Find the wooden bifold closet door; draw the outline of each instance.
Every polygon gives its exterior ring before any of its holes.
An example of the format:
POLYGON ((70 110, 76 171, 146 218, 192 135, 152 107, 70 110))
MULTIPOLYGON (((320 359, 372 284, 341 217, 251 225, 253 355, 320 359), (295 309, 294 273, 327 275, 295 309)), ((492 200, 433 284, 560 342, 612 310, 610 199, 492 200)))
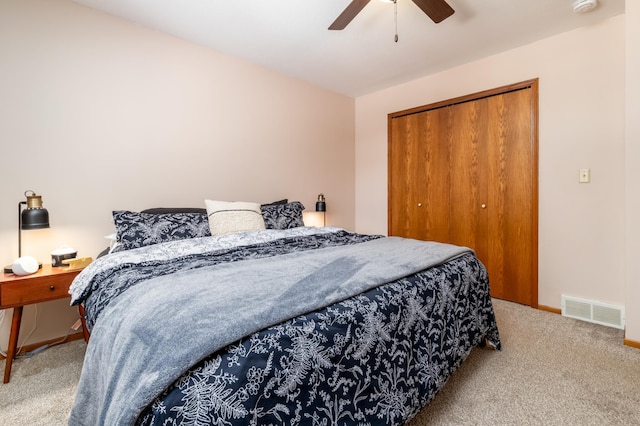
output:
POLYGON ((537 307, 537 202, 537 79, 514 85, 389 115, 389 235, 444 242, 471 247, 488 269, 492 296, 537 307))

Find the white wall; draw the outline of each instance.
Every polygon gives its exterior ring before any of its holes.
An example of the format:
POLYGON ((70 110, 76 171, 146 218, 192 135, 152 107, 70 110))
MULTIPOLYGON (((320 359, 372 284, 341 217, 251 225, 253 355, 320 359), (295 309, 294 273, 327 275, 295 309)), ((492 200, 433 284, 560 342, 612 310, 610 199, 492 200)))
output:
POLYGON ((632 341, 636 346, 640 345, 640 215, 640 119, 640 55, 640 28, 637 24, 640 20, 640 1, 626 1, 626 8, 626 151, 626 276, 627 280, 626 295, 627 322, 626 339, 632 341))
POLYGON ((356 231, 370 233, 387 233, 387 114, 401 110, 534 78, 539 79, 539 304, 559 309, 561 293, 621 305, 625 304, 624 264, 625 148, 625 15, 620 15, 596 25, 582 28, 401 85, 356 99, 356 231), (591 168, 592 184, 578 184, 579 168, 591 168))
MULTIPOLYGON (((164 205, 201 205, 203 197, 264 201, 285 197, 299 199, 311 209, 317 192, 328 196, 329 223, 364 232, 387 233, 386 174, 387 113, 536 77, 540 79, 540 304, 559 307, 561 293, 627 305, 627 338, 640 342, 640 273, 635 265, 640 257, 640 195, 640 131, 636 117, 640 114, 639 29, 629 23, 640 20, 639 5, 627 2, 626 15, 357 99, 347 98, 63 0, 1 0, 0 5, 0 143, 3 163, 0 172, 0 264, 11 263, 17 252, 16 205, 27 188, 39 192, 51 214, 52 229, 24 233, 24 250, 46 261, 50 250, 64 243, 79 248, 80 255, 95 256, 107 243, 101 237, 112 231, 110 212, 114 209, 136 209, 164 205), (593 184, 577 184, 578 168, 591 167, 593 184), (625 132, 625 40, 627 64, 627 95, 625 132), (625 142, 627 204, 625 208, 625 142)), ((63 300, 25 309, 22 338, 38 323, 27 343, 62 336, 78 314, 63 300)), ((0 348, 6 348, 10 312, 0 326, 0 348)))
MULTIPOLYGON (((47 263, 50 251, 64 243, 79 249, 79 256, 95 256, 108 244, 103 236, 112 232, 111 211, 118 208, 135 210, 159 206, 204 206, 204 198, 268 202, 285 197, 301 201, 312 210, 318 192, 327 196, 328 224, 354 228, 355 101, 349 98, 84 7, 67 0, 1 0, 0 11, 0 142, 2 147, 0 179, 0 264, 10 264, 17 255, 17 206, 27 188, 41 194, 51 217, 51 229, 23 232, 23 254, 32 254, 47 263)), ((21 335, 26 337, 38 315, 38 325, 28 342, 36 342, 64 335, 78 314, 64 300, 39 305, 37 315, 33 307, 26 308, 21 335)), ((0 348, 6 348, 10 311, 0 326, 0 348)))

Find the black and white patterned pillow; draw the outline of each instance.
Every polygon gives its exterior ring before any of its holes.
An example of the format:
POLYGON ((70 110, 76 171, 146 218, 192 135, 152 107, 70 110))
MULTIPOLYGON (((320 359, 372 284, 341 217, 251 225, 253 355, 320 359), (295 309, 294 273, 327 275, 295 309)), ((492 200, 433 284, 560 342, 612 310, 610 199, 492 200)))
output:
POLYGON ((297 201, 291 203, 271 205, 265 205, 261 206, 262 215, 265 223, 266 229, 287 229, 304 226, 302 212, 305 208, 302 203, 297 201))
POLYGON ((154 214, 125 211, 114 211, 113 216, 116 232, 118 245, 111 252, 123 251, 164 242, 183 239, 209 236, 211 235, 206 213, 186 213, 154 214))

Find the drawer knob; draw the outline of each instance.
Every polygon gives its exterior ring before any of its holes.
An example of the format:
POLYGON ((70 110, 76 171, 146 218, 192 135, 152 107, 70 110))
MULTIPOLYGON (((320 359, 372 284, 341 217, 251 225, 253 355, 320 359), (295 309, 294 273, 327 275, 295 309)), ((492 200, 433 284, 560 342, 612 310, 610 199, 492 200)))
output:
POLYGON ((55 290, 55 286, 54 285, 50 285, 49 289, 52 291, 55 290))

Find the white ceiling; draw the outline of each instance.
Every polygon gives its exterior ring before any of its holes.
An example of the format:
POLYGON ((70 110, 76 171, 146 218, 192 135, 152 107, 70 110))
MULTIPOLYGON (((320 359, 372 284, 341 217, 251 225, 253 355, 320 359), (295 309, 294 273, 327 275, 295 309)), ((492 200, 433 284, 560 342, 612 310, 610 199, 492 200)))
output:
POLYGON ((624 12, 625 0, 599 0, 598 7, 584 14, 574 13, 572 6, 573 0, 446 0, 456 10, 455 15, 436 25, 411 0, 397 0, 397 12, 399 41, 395 44, 394 5, 380 0, 372 0, 343 31, 330 31, 326 29, 352 0, 73 0, 78 3, 106 12, 246 60, 349 96, 356 97, 519 46, 582 26, 591 25, 624 12))

